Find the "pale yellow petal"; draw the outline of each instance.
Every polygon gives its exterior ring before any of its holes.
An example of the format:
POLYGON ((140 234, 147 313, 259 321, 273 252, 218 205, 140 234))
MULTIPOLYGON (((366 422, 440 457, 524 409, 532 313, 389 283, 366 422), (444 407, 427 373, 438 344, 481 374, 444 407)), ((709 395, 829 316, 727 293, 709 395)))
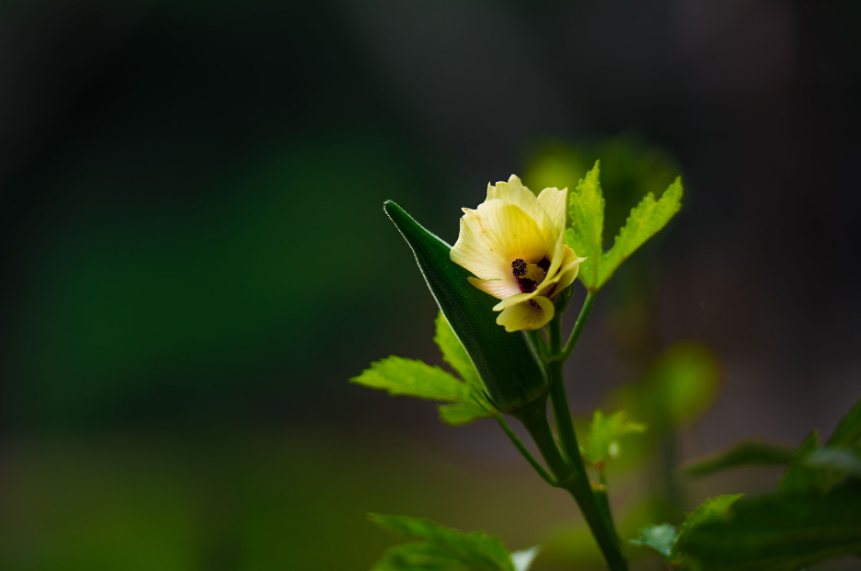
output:
POLYGON ((566 288, 573 283, 577 276, 579 271, 580 263, 587 258, 578 257, 568 246, 564 246, 564 251, 563 260, 560 268, 558 281, 552 297, 556 297, 566 288))
POLYGON ((564 231, 566 212, 566 205, 567 189, 559 190, 555 188, 546 188, 538 196, 537 201, 545 212, 553 225, 553 230, 554 236, 564 231))
POLYGON ((512 332, 522 330, 534 330, 539 329, 548 323, 553 317, 555 310, 553 303, 548 299, 544 297, 537 297, 530 301, 526 301, 506 308, 497 318, 496 323, 505 327, 507 332, 512 332))
POLYGON ((460 234, 451 251, 450 258, 453 262, 463 267, 479 278, 487 280, 505 280, 512 277, 510 263, 494 237, 483 230, 480 214, 474 210, 464 209, 464 215, 460 221, 460 234))
POLYGON ((479 205, 477 212, 482 232, 487 238, 486 242, 492 245, 494 255, 506 261, 508 265, 507 271, 511 271, 510 265, 513 260, 520 258, 533 262, 540 261, 543 257, 551 255, 556 245, 552 242, 548 242, 547 238, 541 231, 535 219, 519 207, 501 200, 495 199, 479 205))
POLYGON ((498 299, 503 299, 515 295, 520 294, 521 292, 516 280, 512 275, 510 280, 482 280, 471 277, 466 278, 472 285, 490 295, 498 299))
POLYGON ((545 229, 546 225, 550 222, 544 210, 540 205, 537 198, 529 189, 522 185, 521 181, 516 175, 512 175, 507 182, 499 182, 494 186, 489 184, 487 192, 487 200, 498 199, 513 205, 517 206, 536 220, 540 228, 545 229))

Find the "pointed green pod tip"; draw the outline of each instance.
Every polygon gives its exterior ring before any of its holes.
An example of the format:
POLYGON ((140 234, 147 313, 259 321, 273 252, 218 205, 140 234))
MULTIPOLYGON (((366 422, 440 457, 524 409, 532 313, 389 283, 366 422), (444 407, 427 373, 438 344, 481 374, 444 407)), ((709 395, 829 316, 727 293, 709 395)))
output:
POLYGON ((393 201, 385 201, 384 210, 403 236, 412 250, 426 282, 440 309, 463 345, 479 372, 489 397, 497 408, 504 412, 511 412, 546 394, 549 387, 549 380, 544 366, 524 332, 507 333, 503 327, 496 324, 497 314, 492 309, 498 300, 472 286, 467 279, 471 274, 450 260, 450 246, 423 227, 393 201))

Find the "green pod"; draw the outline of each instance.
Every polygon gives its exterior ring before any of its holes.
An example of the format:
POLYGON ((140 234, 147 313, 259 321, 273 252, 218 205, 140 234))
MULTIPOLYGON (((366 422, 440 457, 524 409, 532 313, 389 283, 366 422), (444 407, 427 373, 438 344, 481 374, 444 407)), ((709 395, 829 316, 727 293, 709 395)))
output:
POLYGON ((496 324, 497 314, 492 309, 498 300, 472 286, 467 279, 472 274, 450 260, 451 247, 435 235, 429 232, 394 202, 388 200, 384 205, 384 210, 410 246, 426 282, 440 309, 470 356, 480 375, 490 399, 498 409, 504 412, 512 412, 546 394, 549 388, 549 379, 545 368, 526 334, 522 331, 507 333, 503 327, 496 324))

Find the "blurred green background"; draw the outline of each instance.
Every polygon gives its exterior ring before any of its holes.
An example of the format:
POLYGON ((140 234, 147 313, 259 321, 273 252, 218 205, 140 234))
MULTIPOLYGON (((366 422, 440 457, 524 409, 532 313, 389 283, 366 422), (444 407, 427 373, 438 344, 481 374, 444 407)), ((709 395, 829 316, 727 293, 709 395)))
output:
MULTIPOLYGON (((858 321, 861 316, 857 166, 861 157, 861 11, 854 1, 807 4, 786 0, 613 2, 369 0, 304 2, 33 1, 0 4, 0 268, 0 568, 12 570, 364 570, 393 541, 364 520, 368 511, 428 517, 465 530, 485 528, 515 549, 544 544, 536 569, 593 569, 598 559, 571 501, 541 483, 490 420, 456 430, 439 424, 431 404, 386 396, 347 383, 371 361, 393 354, 442 363, 431 340, 436 310, 408 249, 381 210, 383 199, 394 199, 443 239, 455 241, 461 207, 480 204, 487 184, 518 173, 531 188, 572 186, 599 157, 608 204, 607 241, 642 195, 661 191, 681 172, 687 189, 683 210, 661 235, 625 264, 601 296, 568 372, 573 407, 584 423, 594 407, 625 408, 652 430, 623 443, 623 457, 610 470, 611 496, 625 535, 659 518, 674 521, 710 494, 774 490, 778 469, 746 470, 699 480, 685 480, 674 466, 750 435, 797 443, 814 426, 828 432, 861 392, 858 321)), ((658 562, 632 550, 641 570, 658 562)))

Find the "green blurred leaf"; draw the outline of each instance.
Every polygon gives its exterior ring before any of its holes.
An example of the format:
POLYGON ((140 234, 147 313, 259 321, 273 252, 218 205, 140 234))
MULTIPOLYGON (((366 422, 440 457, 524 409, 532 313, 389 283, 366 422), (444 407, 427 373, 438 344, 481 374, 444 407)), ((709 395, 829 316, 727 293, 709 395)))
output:
MULTIPOLYGON (((369 519, 387 532, 403 538, 425 541, 437 549, 446 552, 451 558, 465 564, 468 569, 476 571, 516 571, 511 556, 503 544, 498 538, 480 531, 468 534, 457 530, 445 527, 426 519, 398 516, 369 514, 369 519)), ((395 568, 396 569, 421 569, 421 567, 395 568)))
POLYGON ((639 530, 639 535, 638 539, 630 540, 631 544, 652 549, 660 555, 667 563, 671 563, 674 558, 674 548, 677 538, 677 530, 675 526, 665 523, 665 524, 649 526, 639 530))
POLYGON ((493 412, 480 406, 476 403, 468 402, 460 402, 456 403, 442 405, 438 407, 440 418, 444 423, 453 426, 460 426, 468 424, 478 419, 493 416, 493 412))
POLYGON ((793 571, 824 559, 861 553, 861 495, 851 490, 836 490, 827 495, 811 494, 793 496, 771 495, 743 499, 735 503, 725 517, 698 525, 679 537, 677 549, 685 558, 695 560, 702 571, 793 571))
POLYGON ((680 178, 675 180, 657 201, 652 193, 647 194, 630 213, 625 225, 616 237, 613 247, 605 253, 603 249, 604 200, 600 180, 600 163, 596 162, 594 166, 578 184, 575 192, 569 194, 569 213, 572 225, 566 232, 566 244, 574 250, 576 255, 588 257, 580 266, 579 277, 589 291, 597 291, 607 282, 619 266, 647 240, 665 226, 680 208, 683 191, 680 178))
POLYGON ((442 354, 444 361, 450 365, 473 390, 473 394, 485 405, 487 400, 483 398, 484 386, 474 364, 460 341, 455 334, 442 312, 439 312, 435 322, 435 333, 434 340, 442 354))
POLYGON ((827 441, 826 446, 833 448, 850 446, 861 443, 861 399, 859 399, 846 415, 842 417, 831 436, 827 441))
POLYGON ((805 465, 806 457, 818 450, 820 446, 818 431, 814 430, 808 435, 795 452, 791 462, 779 484, 779 492, 783 494, 793 494, 817 491, 825 491, 826 482, 822 471, 805 465))
POLYGON ((535 546, 529 549, 522 550, 511 553, 511 557, 515 571, 528 571, 541 550, 540 546, 535 546))
POLYGON ((722 495, 707 499, 692 512, 687 514, 684 522, 679 529, 679 539, 696 527, 723 517, 728 513, 730 506, 740 499, 744 494, 737 494, 733 495, 722 495))
POLYGON ((584 179, 580 180, 574 192, 569 191, 568 204, 571 226, 566 231, 565 242, 579 256, 588 258, 580 264, 578 277, 588 290, 593 291, 599 289, 601 262, 603 255, 603 221, 605 204, 600 183, 600 163, 596 162, 594 168, 587 173, 584 179))
POLYGON ((459 559, 456 555, 447 550, 426 542, 416 542, 398 545, 388 548, 380 560, 373 566, 371 571, 470 571, 474 568, 459 559))
POLYGON ((700 477, 716 473, 727 469, 746 466, 788 465, 796 451, 792 448, 784 445, 758 441, 745 441, 733 445, 720 451, 692 460, 682 468, 685 474, 691 477, 700 477))
POLYGON ((392 356, 376 362, 358 376, 351 379, 352 382, 372 388, 387 390, 390 395, 403 395, 431 400, 457 402, 469 400, 469 386, 438 367, 433 367, 421 361, 392 356))
POLYGON ((700 344, 685 342, 671 346, 657 358, 645 381, 620 387, 608 399, 609 404, 615 408, 623 409, 648 426, 651 434, 656 435, 684 428, 700 418, 717 401, 720 385, 720 370, 716 359, 711 350, 700 344))
POLYGON ((585 459, 594 464, 605 461, 608 456, 614 458, 618 455, 619 439, 626 435, 642 433, 646 430, 646 425, 631 421, 625 411, 618 411, 608 416, 604 415, 600 409, 595 409, 586 440, 585 445, 581 447, 581 452, 585 459))

